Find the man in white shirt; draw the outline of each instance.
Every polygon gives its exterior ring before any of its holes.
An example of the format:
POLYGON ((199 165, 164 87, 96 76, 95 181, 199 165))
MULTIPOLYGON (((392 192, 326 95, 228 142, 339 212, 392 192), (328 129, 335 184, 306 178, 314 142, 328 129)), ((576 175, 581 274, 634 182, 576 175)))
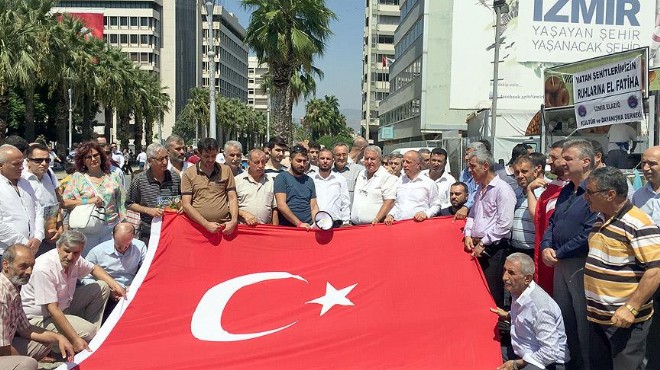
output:
POLYGON ((416 221, 422 221, 435 215, 440 211, 440 204, 438 194, 438 189, 434 181, 428 177, 420 175, 422 159, 419 153, 415 151, 408 151, 403 157, 403 167, 404 173, 397 181, 397 188, 395 205, 392 211, 385 219, 386 225, 391 225, 394 220, 402 220, 413 219, 416 221))
POLYGON ((22 177, 29 182, 34 191, 38 206, 42 208, 44 214, 45 230, 45 238, 43 241, 43 246, 40 251, 42 253, 54 246, 55 242, 62 232, 60 202, 59 194, 56 190, 58 185, 55 177, 49 170, 49 163, 50 159, 48 147, 40 143, 34 143, 29 145, 26 151, 26 162, 27 166, 22 170, 22 177))
POLYGON ((145 170, 145 166, 147 161, 147 156, 145 151, 141 151, 137 156, 136 159, 138 163, 138 167, 140 171, 145 170))
POLYGON ((343 225, 348 225, 350 220, 350 205, 348 187, 345 178, 339 174, 332 171, 333 161, 333 155, 331 151, 327 149, 323 149, 319 152, 318 159, 318 165, 319 171, 311 176, 314 181, 316 189, 318 207, 320 211, 328 212, 334 221, 333 227, 339 227, 343 225))
POLYGON ((253 149, 248 154, 248 170, 245 172, 235 177, 237 195, 239 206, 239 222, 252 226, 259 224, 271 224, 276 219, 275 215, 274 184, 274 178, 267 176, 264 172, 266 161, 266 153, 259 149, 253 149))
POLYGON ((383 221, 387 215, 393 208, 396 197, 396 186, 397 178, 389 173, 381 164, 381 150, 378 146, 373 145, 365 147, 363 155, 363 164, 365 168, 357 178, 355 188, 351 212, 351 222, 356 225, 363 224, 370 224, 374 225, 383 221))
POLYGON ((118 299, 125 297, 125 289, 114 280, 104 269, 85 260, 81 256, 86 240, 85 235, 75 230, 66 230, 58 240, 56 249, 47 252, 36 259, 32 275, 27 285, 23 287, 21 293, 23 308, 31 324, 64 335, 72 344, 76 353, 85 349, 89 350, 88 342, 95 336, 101 324, 102 316, 109 294, 118 299), (99 282, 77 287, 77 281, 91 273, 99 282))
POLYGON ((111 150, 111 156, 112 160, 116 163, 118 168, 123 168, 125 161, 125 159, 123 155, 119 149, 118 150, 117 144, 113 142, 110 146, 111 150))
POLYGON ((23 168, 23 154, 14 146, 6 144, 0 147, 0 253, 13 244, 23 244, 36 253, 45 236, 43 210, 38 204, 34 191, 29 182, 21 177, 23 168))
POLYGON ((636 130, 627 124, 624 123, 611 125, 607 135, 608 139, 608 156, 606 160, 606 165, 618 168, 628 168, 627 162, 629 150, 629 148, 631 153, 635 150, 637 137, 636 130))
POLYGON ((544 290, 533 281, 535 268, 533 259, 526 254, 517 252, 510 255, 506 258, 503 275, 504 287, 512 295, 511 311, 507 312, 499 308, 490 308, 491 312, 498 314, 502 320, 511 320, 511 342, 514 352, 519 358, 506 361, 498 370, 518 369, 533 370, 546 369, 561 370, 565 369, 565 365, 570 359, 562 314, 558 305, 544 290))
POLYGON ((434 148, 430 153, 430 168, 422 171, 422 175, 428 177, 435 182, 438 188, 438 195, 440 203, 442 209, 449 207, 451 204, 449 197, 450 186, 456 182, 455 178, 445 170, 447 162, 447 152, 442 148, 434 148))
POLYGON ((363 166, 357 163, 348 163, 349 153, 349 149, 347 145, 343 143, 338 143, 333 146, 332 152, 334 157, 334 165, 332 171, 343 176, 347 183, 351 202, 353 201, 355 184, 357 178, 359 174, 364 168, 363 166))

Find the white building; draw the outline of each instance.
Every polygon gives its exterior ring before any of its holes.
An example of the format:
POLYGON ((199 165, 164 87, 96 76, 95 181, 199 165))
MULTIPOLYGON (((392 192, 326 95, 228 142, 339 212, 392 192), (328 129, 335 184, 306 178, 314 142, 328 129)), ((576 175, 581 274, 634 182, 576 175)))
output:
POLYGON ((260 65, 256 56, 250 56, 248 59, 248 105, 252 106, 257 111, 266 114, 268 109, 268 95, 264 88, 263 89, 264 76, 268 74, 269 69, 266 63, 261 64, 260 65))
POLYGON ((362 114, 361 121, 362 133, 365 138, 378 142, 378 127, 379 123, 378 112, 380 103, 390 92, 389 76, 391 64, 394 60, 394 34, 399 22, 399 0, 368 0, 366 4, 363 51, 362 103, 362 114))

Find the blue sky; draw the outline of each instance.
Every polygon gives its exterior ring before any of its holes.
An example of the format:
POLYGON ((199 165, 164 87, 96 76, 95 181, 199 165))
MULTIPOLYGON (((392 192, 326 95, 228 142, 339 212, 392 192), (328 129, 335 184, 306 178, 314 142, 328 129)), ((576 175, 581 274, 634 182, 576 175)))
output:
MULTIPOLYGON (((326 0, 327 6, 336 13, 338 19, 331 24, 334 35, 328 40, 325 55, 315 62, 316 66, 322 69, 325 75, 323 80, 317 82, 317 97, 321 98, 325 95, 336 95, 340 103, 340 110, 361 110, 362 43, 364 22, 364 2, 353 0, 326 0)), ((220 0, 218 3, 237 16, 242 26, 247 28, 251 14, 241 6, 240 0, 220 0)), ((294 119, 298 119, 304 115, 304 103, 294 109, 294 119)), ((359 123, 359 113, 347 116, 349 125, 354 127, 356 119, 359 123)))

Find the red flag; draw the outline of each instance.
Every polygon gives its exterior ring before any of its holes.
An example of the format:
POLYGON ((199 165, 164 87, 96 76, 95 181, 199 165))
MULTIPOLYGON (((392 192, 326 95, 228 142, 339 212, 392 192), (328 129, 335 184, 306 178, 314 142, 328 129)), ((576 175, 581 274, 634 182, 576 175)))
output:
MULTIPOLYGON (((104 13, 65 13, 76 19, 81 21, 84 25, 86 29, 90 31, 90 35, 98 39, 103 39, 104 31, 104 13)), ((57 19, 61 21, 61 15, 57 19)))
POLYGON ((228 238, 212 236, 185 216, 168 213, 165 218, 160 241, 145 278, 123 315, 102 344, 78 368, 151 369, 161 368, 184 369, 307 369, 436 368, 493 369, 501 362, 499 343, 494 339, 497 317, 488 310, 493 304, 477 264, 462 248, 460 226, 449 219, 433 219, 419 223, 408 221, 389 226, 365 226, 318 231, 260 225, 255 228, 239 226, 237 233, 228 238))

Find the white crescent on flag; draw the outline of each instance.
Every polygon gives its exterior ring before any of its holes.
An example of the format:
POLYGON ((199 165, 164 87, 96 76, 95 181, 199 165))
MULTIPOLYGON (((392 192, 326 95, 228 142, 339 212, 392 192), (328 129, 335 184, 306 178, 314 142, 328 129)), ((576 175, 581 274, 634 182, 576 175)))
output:
POLYGON ((247 340, 264 336, 283 330, 297 323, 297 321, 282 327, 266 331, 253 333, 235 334, 230 333, 223 328, 221 321, 224 310, 227 304, 234 294, 240 289, 254 284, 260 282, 271 280, 286 279, 291 278, 307 282, 308 281, 300 276, 291 274, 287 272, 264 272, 245 275, 234 278, 221 283, 208 290, 202 298, 193 314, 191 322, 191 331, 194 337, 198 339, 207 341, 228 342, 247 340))

